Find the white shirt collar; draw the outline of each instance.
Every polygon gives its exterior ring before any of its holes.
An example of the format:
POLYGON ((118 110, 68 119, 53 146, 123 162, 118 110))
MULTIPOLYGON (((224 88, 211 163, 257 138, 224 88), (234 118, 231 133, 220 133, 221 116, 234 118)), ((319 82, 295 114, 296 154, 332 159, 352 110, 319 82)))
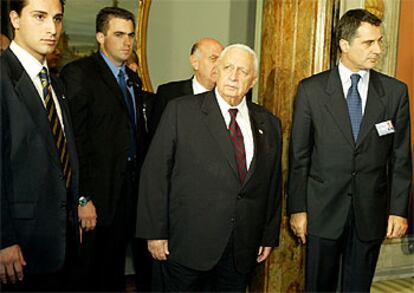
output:
POLYGON ((238 116, 236 117, 242 116, 239 118, 248 119, 249 119, 249 114, 245 95, 243 98, 240 104, 236 106, 232 106, 226 102, 222 96, 220 94, 217 88, 215 88, 215 92, 216 98, 223 116, 223 117, 227 117, 229 115, 228 110, 231 109, 238 109, 238 116))
POLYGON ((14 41, 12 41, 10 45, 10 48, 12 51, 16 56, 31 79, 32 80, 33 80, 39 77, 39 74, 43 67, 46 67, 49 73, 46 58, 42 64, 33 56, 14 41))
POLYGON ((197 79, 195 75, 192 80, 192 86, 194 94, 194 95, 202 93, 209 91, 209 90, 204 87, 197 79))
POLYGON ((360 75, 361 76, 361 80, 365 80, 368 76, 369 74, 369 70, 361 70, 357 72, 354 72, 352 71, 348 68, 340 61, 339 62, 338 68, 342 84, 346 84, 350 82, 350 77, 351 75, 356 73, 360 75))

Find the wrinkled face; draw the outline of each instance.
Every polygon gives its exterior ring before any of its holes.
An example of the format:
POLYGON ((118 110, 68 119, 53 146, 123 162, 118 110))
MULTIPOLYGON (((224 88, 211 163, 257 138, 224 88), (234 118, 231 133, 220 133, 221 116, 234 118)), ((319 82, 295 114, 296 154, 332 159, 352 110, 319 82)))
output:
POLYGON ((27 51, 42 63, 44 60, 46 55, 53 52, 58 42, 62 28, 63 14, 62 6, 59 0, 28 0, 26 5, 22 10, 19 16, 16 11, 11 11, 9 15, 12 24, 15 30, 15 42, 27 51))
POLYGON ((341 60, 345 66, 346 66, 354 72, 362 70, 366 70, 374 68, 380 58, 382 41, 383 37, 379 26, 375 26, 365 22, 362 22, 360 27, 356 30, 356 36, 351 41, 341 40, 340 44, 342 52, 341 55, 341 60))
POLYGON ((234 106, 238 105, 246 94, 254 85, 257 79, 253 62, 253 56, 248 51, 238 48, 233 48, 229 50, 217 64, 217 82, 216 86, 220 94, 230 105, 234 106))
POLYGON ((96 35, 97 40, 100 45, 100 48, 103 52, 115 65, 120 66, 127 60, 131 53, 133 48, 135 33, 135 29, 132 21, 119 18, 111 18, 108 24, 108 28, 106 33, 98 32, 96 35))
POLYGON ((205 88, 209 89, 213 89, 216 81, 216 72, 215 70, 216 62, 219 56, 223 49, 222 45, 216 41, 208 39, 200 42, 196 53, 191 57, 191 62, 197 79, 205 88))

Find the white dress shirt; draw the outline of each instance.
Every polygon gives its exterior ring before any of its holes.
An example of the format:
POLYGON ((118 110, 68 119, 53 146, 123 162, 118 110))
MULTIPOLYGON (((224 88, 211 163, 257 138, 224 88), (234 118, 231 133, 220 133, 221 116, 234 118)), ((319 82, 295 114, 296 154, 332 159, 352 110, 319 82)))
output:
POLYGON ((209 90, 204 87, 197 79, 195 75, 192 80, 192 86, 194 94, 195 95, 203 93, 209 91, 209 90))
POLYGON ((243 97, 242 101, 238 106, 234 107, 228 104, 221 96, 216 87, 215 92, 216 98, 218 103, 227 128, 229 128, 229 126, 231 119, 230 113, 227 111, 230 109, 238 109, 238 113, 236 117, 236 121, 242 133, 244 141, 246 156, 246 164, 248 171, 253 158, 254 150, 254 144, 252 131, 250 119, 249 112, 246 101, 246 97, 243 97))
MULTIPOLYGON (((39 74, 43 67, 46 67, 48 71, 49 77, 50 79, 50 73, 47 64, 46 59, 42 65, 35 57, 34 57, 24 49, 15 42, 13 40, 10 45, 10 49, 16 56, 22 65, 24 69, 29 76, 33 83, 45 108, 46 110, 46 106, 43 95, 43 88, 40 79, 39 74)), ((52 92, 52 96, 53 100, 62 129, 64 131, 64 126, 61 109, 56 95, 51 85, 52 92)))
POLYGON ((338 68, 341 81, 344 93, 344 95, 345 99, 346 99, 348 92, 352 84, 350 77, 353 74, 358 74, 362 77, 361 78, 358 83, 358 91, 360 95, 362 103, 362 114, 364 114, 367 100, 368 89, 370 74, 369 70, 362 70, 358 72, 353 72, 349 69, 341 62, 339 62, 338 68))

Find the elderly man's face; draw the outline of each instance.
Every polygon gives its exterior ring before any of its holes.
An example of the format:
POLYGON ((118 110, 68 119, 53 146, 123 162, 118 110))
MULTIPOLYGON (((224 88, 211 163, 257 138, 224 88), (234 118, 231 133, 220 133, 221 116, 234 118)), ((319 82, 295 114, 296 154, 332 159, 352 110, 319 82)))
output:
POLYGON ((217 66, 217 82, 216 86, 220 94, 230 105, 234 106, 238 105, 246 94, 254 85, 257 79, 254 68, 253 57, 248 51, 238 48, 232 48, 227 52, 219 62, 217 66))

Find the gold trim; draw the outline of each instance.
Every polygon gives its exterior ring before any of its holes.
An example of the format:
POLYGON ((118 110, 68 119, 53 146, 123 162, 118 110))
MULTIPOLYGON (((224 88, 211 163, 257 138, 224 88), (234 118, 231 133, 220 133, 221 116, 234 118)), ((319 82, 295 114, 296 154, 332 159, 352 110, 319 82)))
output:
POLYGON ((150 78, 149 74, 147 58, 146 50, 147 48, 147 33, 148 25, 149 11, 151 4, 151 0, 138 0, 138 5, 137 28, 136 41, 137 47, 136 52, 138 57, 139 63, 138 73, 142 80, 143 85, 143 89, 150 92, 154 92, 150 78))

